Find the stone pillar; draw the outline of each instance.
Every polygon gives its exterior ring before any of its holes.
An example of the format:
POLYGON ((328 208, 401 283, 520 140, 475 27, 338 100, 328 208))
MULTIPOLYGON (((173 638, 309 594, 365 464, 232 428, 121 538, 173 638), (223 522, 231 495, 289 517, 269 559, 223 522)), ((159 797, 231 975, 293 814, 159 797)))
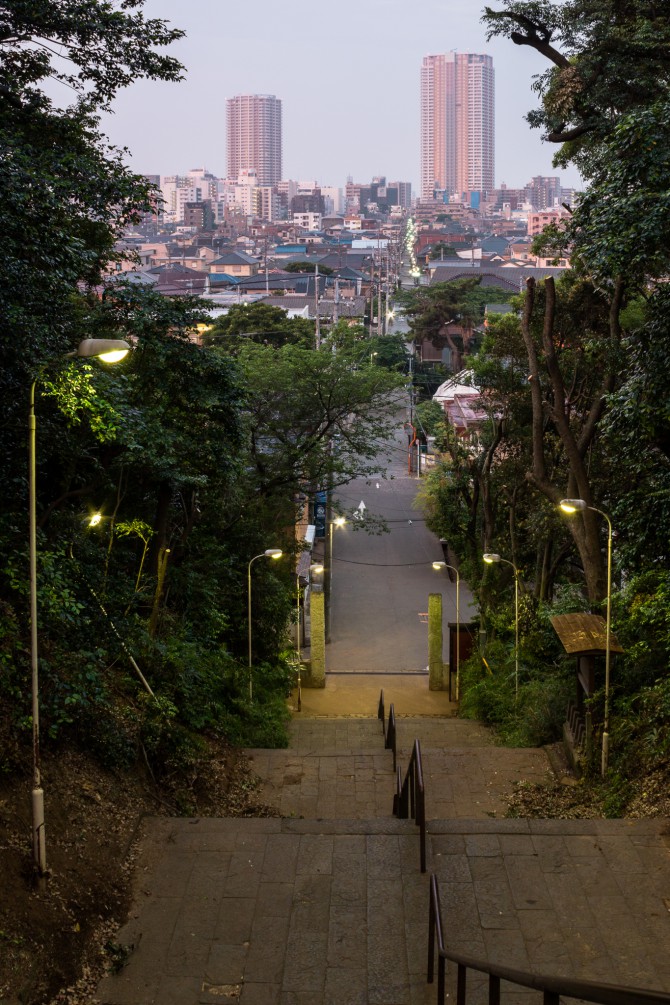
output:
POLYGON ((429 690, 444 690, 444 684, 442 614, 442 593, 430 593, 428 600, 428 648, 429 670, 429 690))
POLYGON ((311 624, 311 660, 309 687, 320 688, 325 687, 326 656, 325 643, 325 593, 321 590, 317 591, 313 589, 310 592, 311 624))

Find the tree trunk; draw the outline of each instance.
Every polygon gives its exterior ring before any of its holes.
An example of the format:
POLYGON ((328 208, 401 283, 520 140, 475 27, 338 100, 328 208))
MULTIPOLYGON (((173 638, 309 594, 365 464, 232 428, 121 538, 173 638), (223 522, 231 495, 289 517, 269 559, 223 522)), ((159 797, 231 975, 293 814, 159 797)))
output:
MULTIPOLYGON (((554 280, 548 277, 545 281, 546 302, 542 336, 542 354, 539 358, 531 326, 535 297, 535 279, 529 279, 522 323, 522 332, 528 356, 532 411, 532 468, 526 475, 527 479, 556 506, 565 496, 582 498, 589 507, 594 506, 585 455, 594 436, 603 407, 604 396, 611 385, 611 375, 607 374, 596 394, 578 440, 575 436, 567 411, 567 394, 555 349, 554 333, 556 305, 554 280), (545 455, 544 423, 546 413, 560 438, 569 469, 568 489, 565 493, 552 483, 548 477, 545 455), (543 392, 544 388, 552 394, 550 402, 543 392)), ((598 604, 606 596, 606 581, 605 562, 600 541, 599 517, 591 510, 585 510, 569 518, 569 528, 580 557, 584 571, 588 597, 591 604, 598 604)))

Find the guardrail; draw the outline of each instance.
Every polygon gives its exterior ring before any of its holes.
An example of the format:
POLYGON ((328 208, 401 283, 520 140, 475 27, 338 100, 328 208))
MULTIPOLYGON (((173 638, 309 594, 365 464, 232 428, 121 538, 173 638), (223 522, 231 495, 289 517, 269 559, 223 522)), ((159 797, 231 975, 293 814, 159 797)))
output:
POLYGON ((387 726, 385 717, 384 696, 382 689, 380 696, 378 707, 378 717, 381 721, 385 740, 385 749, 391 749, 393 756, 393 767, 394 773, 397 769, 397 736, 394 704, 390 704, 387 726))
POLYGON ((500 980, 535 990, 543 994, 543 1005, 560 1005, 561 996, 601 1005, 669 1005, 670 994, 643 989, 558 977, 551 975, 526 972, 490 963, 462 954, 446 950, 444 944, 438 882, 436 875, 430 875, 429 931, 427 982, 431 985, 434 981, 435 963, 435 950, 437 945, 437 1005, 446 1005, 445 974, 447 960, 457 965, 457 984, 456 1005, 467 1005, 467 971, 472 970, 489 975, 489 1005, 500 1005, 500 980))
POLYGON ((415 739, 410 760, 404 781, 400 782, 400 770, 397 774, 397 791, 394 801, 394 814, 401 819, 408 819, 411 815, 420 832, 420 866, 422 874, 426 872, 426 828, 425 797, 421 753, 419 740, 415 739))

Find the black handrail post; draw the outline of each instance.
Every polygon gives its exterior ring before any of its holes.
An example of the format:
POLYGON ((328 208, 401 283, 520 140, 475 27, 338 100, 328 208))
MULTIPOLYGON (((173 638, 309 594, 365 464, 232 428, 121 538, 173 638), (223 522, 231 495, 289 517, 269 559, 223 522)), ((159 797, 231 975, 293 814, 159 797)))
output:
POLYGON ((396 726, 394 704, 392 703, 389 708, 388 723, 388 728, 386 732, 385 745, 385 749, 391 749, 393 754, 393 769, 395 772, 397 765, 397 751, 396 726))
POLYGON ((429 927, 428 950, 427 979, 427 983, 432 984, 434 980, 435 939, 435 914, 436 910, 434 896, 434 890, 436 878, 433 874, 430 878, 429 913, 429 927))
POLYGON ((422 874, 426 872, 426 829, 425 806, 425 793, 422 785, 419 791, 419 795, 420 809, 418 822, 420 834, 420 870, 422 874))
POLYGON ((489 974, 489 1005, 500 1005, 500 979, 497 975, 489 974))
POLYGON ((445 958, 441 954, 438 961, 438 999, 439 1005, 445 1005, 445 958))
POLYGON ((457 966, 457 1005, 466 1005, 467 968, 463 965, 459 963, 457 966))
POLYGON ((383 688, 380 692, 380 696, 378 706, 378 711, 377 716, 379 720, 381 720, 383 731, 385 735, 385 716, 384 695, 383 688))

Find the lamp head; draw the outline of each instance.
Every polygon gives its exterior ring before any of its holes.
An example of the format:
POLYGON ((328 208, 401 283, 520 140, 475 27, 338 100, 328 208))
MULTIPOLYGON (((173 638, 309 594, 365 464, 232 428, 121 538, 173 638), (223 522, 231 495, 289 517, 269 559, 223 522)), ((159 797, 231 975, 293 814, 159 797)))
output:
POLYGON ((273 559, 279 559, 283 553, 281 549, 273 548, 265 550, 264 555, 273 559))
POLYGON ((333 522, 335 526, 340 527, 344 526, 346 522, 346 520, 344 516, 338 516, 331 522, 333 522))
POLYGON ((99 512, 95 512, 89 519, 88 524, 89 527, 94 527, 100 524, 103 515, 99 512))
POLYGON ((98 358, 104 362, 113 363, 122 359, 127 355, 131 348, 130 344, 122 340, 110 339, 102 339, 86 338, 80 343, 77 349, 72 355, 85 358, 98 358))
POLYGON ((317 574, 323 573, 324 569, 324 565, 319 563, 315 563, 310 565, 309 570, 311 572, 317 574))
POLYGON ((483 558, 484 562, 488 564, 492 564, 499 563, 501 559, 499 554, 495 553, 484 553, 483 558))
POLYGON ((432 568, 437 571, 439 571, 444 568, 446 567, 446 563, 443 561, 435 561, 433 562, 432 563, 432 568))
POLYGON ((587 503, 583 500, 578 498, 576 499, 564 499, 559 502, 559 507, 565 514, 573 514, 579 511, 583 511, 588 508, 587 503))

